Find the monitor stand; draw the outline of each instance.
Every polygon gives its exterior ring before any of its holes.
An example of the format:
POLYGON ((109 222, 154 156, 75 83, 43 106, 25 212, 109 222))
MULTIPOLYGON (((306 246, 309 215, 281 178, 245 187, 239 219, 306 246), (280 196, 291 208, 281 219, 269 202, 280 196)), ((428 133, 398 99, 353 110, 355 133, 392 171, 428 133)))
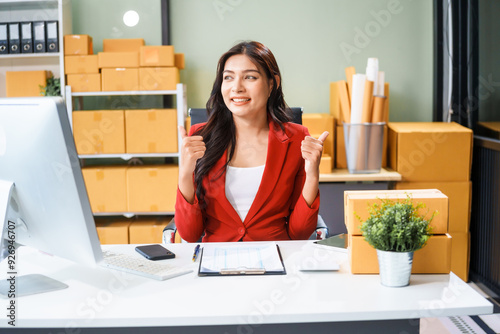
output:
POLYGON ((19 259, 16 255, 17 250, 20 246, 16 241, 16 228, 26 229, 26 226, 19 215, 14 183, 8 181, 0 180, 0 223, 3 223, 0 238, 0 261, 5 262, 1 264, 5 267, 6 279, 0 281, 0 297, 12 299, 22 296, 52 291, 67 288, 68 285, 43 275, 37 274, 22 275, 18 277, 17 267, 19 259))

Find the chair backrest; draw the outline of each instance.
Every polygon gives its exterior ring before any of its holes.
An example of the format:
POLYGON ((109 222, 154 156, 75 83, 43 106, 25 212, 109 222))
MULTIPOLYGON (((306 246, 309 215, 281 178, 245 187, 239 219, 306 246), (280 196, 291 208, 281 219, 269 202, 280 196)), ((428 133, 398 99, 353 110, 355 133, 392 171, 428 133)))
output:
MULTIPOLYGON (((191 125, 192 125, 205 122, 208 120, 208 116, 207 111, 205 108, 190 108, 188 113, 191 118, 191 125)), ((302 124, 302 120, 303 108, 301 107, 291 107, 292 113, 292 121, 293 123, 302 124)))

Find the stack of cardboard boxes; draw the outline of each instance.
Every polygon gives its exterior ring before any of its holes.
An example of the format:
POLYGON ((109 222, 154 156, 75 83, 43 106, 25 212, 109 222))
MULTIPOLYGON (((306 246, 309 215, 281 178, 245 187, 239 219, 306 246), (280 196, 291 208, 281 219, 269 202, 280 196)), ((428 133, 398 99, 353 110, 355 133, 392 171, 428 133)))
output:
POLYGON ((402 175, 402 181, 396 183, 395 188, 399 190, 437 188, 449 198, 449 219, 448 232, 452 238, 452 249, 451 270, 466 282, 468 280, 469 264, 470 238, 469 228, 471 207, 471 188, 470 175, 471 171, 473 134, 471 130, 456 123, 428 122, 420 123, 389 123, 389 139, 388 154, 389 166, 402 175))
POLYGON ((72 92, 121 91, 164 90, 176 90, 176 84, 180 82, 179 70, 184 68, 184 54, 174 52, 174 46, 146 46, 143 39, 103 39, 103 51, 94 56, 92 46, 92 37, 87 35, 65 35, 64 39, 65 61, 65 69, 68 85, 72 87, 72 92))
POLYGON ((165 226, 169 223, 171 219, 170 217, 159 216, 157 217, 142 217, 129 219, 117 217, 99 217, 95 219, 98 234, 101 244, 137 244, 160 243, 162 242, 162 232, 165 226))
MULTIPOLYGON (((184 68, 184 54, 174 54, 174 46, 146 46, 143 39, 104 39, 103 44, 103 51, 94 56, 92 37, 85 35, 68 35, 64 37, 65 45, 65 69, 68 83, 74 92, 118 91, 175 90, 179 80, 179 70, 184 68)), ((129 110, 85 110, 73 112, 73 132, 78 155, 172 153, 178 152, 177 129, 177 109, 131 109, 129 110)), ((148 214, 152 212, 173 213, 177 187, 178 165, 122 166, 118 165, 86 167, 82 170, 93 213, 106 213, 120 215, 124 213, 143 213, 148 214)), ((126 218, 99 219, 97 226, 102 243, 148 243, 161 241, 161 231, 168 222, 163 218, 159 217, 152 219, 136 219, 132 222, 126 218)))
POLYGON ((432 234, 425 247, 415 252, 413 260, 412 273, 424 273, 428 274, 449 273, 451 264, 451 255, 452 239, 448 232, 448 197, 436 189, 424 189, 420 190, 355 191, 348 191, 344 192, 345 216, 345 221, 348 233, 348 244, 350 265, 352 274, 378 274, 379 270, 376 250, 366 242, 360 229, 361 223, 369 218, 369 208, 374 204, 380 204, 382 199, 389 199, 395 201, 401 201, 409 197, 413 200, 414 206, 421 202, 425 207, 419 210, 419 214, 428 219, 432 218, 433 213, 437 212, 431 222, 432 234))

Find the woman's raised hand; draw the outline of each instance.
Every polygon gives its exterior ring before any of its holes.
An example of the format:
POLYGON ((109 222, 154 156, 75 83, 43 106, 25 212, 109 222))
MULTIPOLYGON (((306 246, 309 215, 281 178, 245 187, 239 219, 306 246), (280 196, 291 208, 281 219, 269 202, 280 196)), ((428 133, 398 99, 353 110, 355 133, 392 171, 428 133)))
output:
POLYGON ((301 149, 303 159, 305 159, 305 169, 306 175, 311 173, 315 173, 319 175, 319 166, 322 154, 323 148, 323 143, 329 135, 329 131, 325 131, 318 139, 316 139, 310 136, 306 136, 302 142, 301 149))
POLYGON ((203 157, 206 149, 206 147, 202 137, 197 135, 193 136, 188 136, 186 130, 182 125, 178 127, 181 137, 182 141, 181 150, 181 154, 180 173, 192 175, 195 169, 197 160, 203 157))

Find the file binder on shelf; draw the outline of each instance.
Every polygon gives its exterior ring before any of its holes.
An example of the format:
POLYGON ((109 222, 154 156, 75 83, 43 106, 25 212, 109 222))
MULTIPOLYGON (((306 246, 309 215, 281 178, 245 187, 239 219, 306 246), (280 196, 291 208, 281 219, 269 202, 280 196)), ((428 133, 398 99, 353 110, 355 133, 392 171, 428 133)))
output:
POLYGON ((32 53, 33 51, 32 27, 33 23, 31 22, 23 22, 22 21, 20 31, 21 29, 21 52, 24 53, 32 53))
POLYGON ((0 23, 0 54, 8 54, 8 28, 7 23, 0 23))
POLYGON ((56 21, 47 21, 46 24, 46 38, 47 52, 57 52, 59 51, 58 30, 58 22, 56 21))
POLYGON ((8 23, 9 28, 8 31, 9 49, 9 53, 13 54, 18 53, 20 53, 20 27, 19 23, 8 23))
POLYGON ((35 21, 37 22, 33 22, 33 39, 34 47, 33 49, 35 53, 42 53, 46 52, 45 22, 43 21, 35 21))

